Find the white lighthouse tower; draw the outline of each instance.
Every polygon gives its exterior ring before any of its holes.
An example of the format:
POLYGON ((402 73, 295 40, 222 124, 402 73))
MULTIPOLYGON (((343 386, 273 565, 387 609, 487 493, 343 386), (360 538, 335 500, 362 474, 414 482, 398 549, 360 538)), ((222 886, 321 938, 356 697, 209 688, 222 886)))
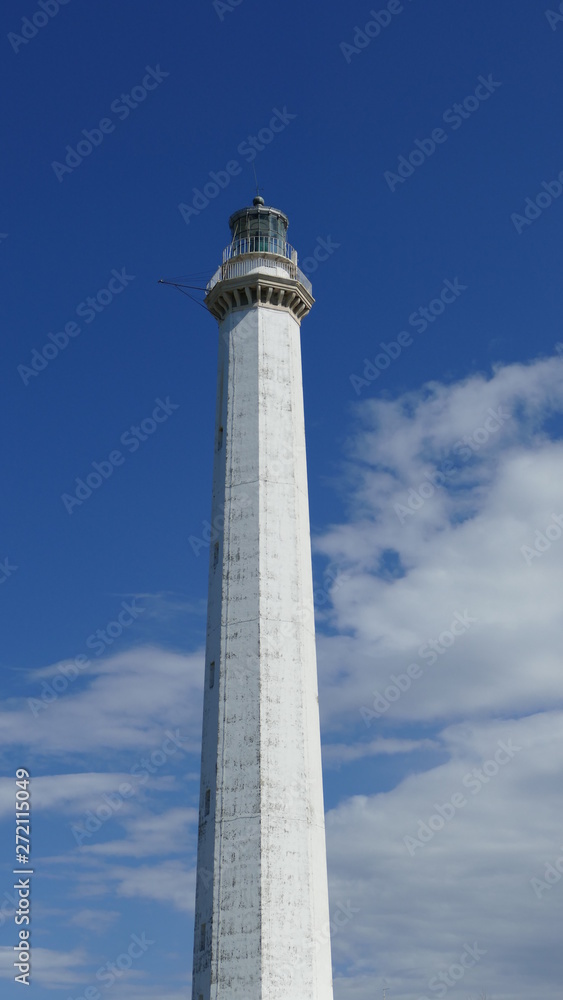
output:
POLYGON ((236 212, 229 221, 232 237, 220 267, 207 286, 206 305, 220 323, 212 517, 216 540, 211 542, 194 947, 193 1000, 332 1000, 332 984, 326 859, 300 343, 300 323, 313 304, 310 283, 297 266, 297 253, 286 243, 288 218, 256 196, 253 206, 236 212))

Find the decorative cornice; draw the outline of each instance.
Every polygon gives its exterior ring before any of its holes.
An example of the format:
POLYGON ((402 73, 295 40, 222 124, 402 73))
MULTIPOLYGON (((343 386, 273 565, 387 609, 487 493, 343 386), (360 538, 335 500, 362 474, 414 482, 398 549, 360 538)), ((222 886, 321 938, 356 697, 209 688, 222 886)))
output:
POLYGON ((290 311, 299 323, 310 310, 315 299, 298 279, 271 274, 265 269, 218 281, 205 297, 205 304, 211 313, 221 322, 229 312, 256 306, 290 311))

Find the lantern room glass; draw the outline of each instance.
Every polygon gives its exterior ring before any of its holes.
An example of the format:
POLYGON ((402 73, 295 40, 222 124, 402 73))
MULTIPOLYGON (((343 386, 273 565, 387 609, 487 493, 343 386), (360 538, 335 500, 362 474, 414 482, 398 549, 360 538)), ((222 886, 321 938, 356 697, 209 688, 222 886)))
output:
POLYGON ((287 241, 288 218, 278 210, 265 207, 256 204, 251 208, 243 209, 235 213, 229 221, 232 237, 231 256, 252 253, 269 253, 290 257, 287 241))

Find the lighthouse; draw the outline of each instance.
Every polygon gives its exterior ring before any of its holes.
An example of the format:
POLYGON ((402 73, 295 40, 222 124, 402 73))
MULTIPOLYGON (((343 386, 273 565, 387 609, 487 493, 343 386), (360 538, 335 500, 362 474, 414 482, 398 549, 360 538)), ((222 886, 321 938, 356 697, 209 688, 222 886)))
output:
POLYGON ((252 205, 235 212, 229 220, 231 236, 220 266, 207 285, 205 304, 219 324, 219 339, 207 631, 204 693, 192 1000, 333 1000, 316 656, 301 361, 300 326, 314 302, 311 284, 298 267, 297 253, 287 242, 288 217, 256 196, 252 205))

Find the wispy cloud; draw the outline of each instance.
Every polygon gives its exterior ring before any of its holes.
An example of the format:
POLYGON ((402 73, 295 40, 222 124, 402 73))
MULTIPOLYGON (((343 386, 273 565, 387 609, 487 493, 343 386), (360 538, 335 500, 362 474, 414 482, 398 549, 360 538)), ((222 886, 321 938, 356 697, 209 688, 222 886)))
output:
MULTIPOLYGON (((88 958, 86 950, 82 948, 78 948, 67 951, 62 951, 36 946, 33 949, 33 980, 37 985, 53 988, 71 987, 82 982, 84 978, 84 970, 87 966, 88 958)), ((13 947, 0 947, 0 978, 14 980, 14 970, 13 966, 14 956, 13 947)))
MULTIPOLYGON (((156 647, 146 646, 90 662, 80 679, 72 682, 59 696, 42 671, 30 676, 28 699, 12 699, 0 707, 0 743, 6 747, 22 745, 35 756, 61 756, 90 753, 107 754, 122 750, 143 750, 156 745, 166 729, 181 727, 182 734, 189 737, 186 748, 199 752, 201 721, 201 694, 203 683, 203 653, 182 654, 156 647)), ((58 664, 48 669, 56 674, 58 664)))
POLYGON ((382 737, 368 742, 360 742, 351 745, 339 744, 328 744, 323 747, 323 763, 329 767, 339 767, 344 764, 370 757, 381 755, 406 754, 423 749, 436 749, 439 745, 436 741, 428 739, 417 740, 413 739, 399 739, 382 737))
POLYGON ((142 601, 147 612, 146 618, 166 624, 176 617, 185 620, 186 615, 204 617, 207 610, 207 602, 203 599, 195 602, 189 601, 180 594, 170 591, 164 591, 153 593, 138 593, 116 594, 116 597, 142 601))
POLYGON ((199 813, 197 809, 188 809, 176 808, 167 810, 159 815, 148 815, 132 818, 125 817, 122 824, 125 831, 124 839, 94 844, 83 843, 82 851, 103 857, 126 857, 137 858, 155 855, 165 856, 169 854, 185 853, 185 846, 198 823, 199 813))

